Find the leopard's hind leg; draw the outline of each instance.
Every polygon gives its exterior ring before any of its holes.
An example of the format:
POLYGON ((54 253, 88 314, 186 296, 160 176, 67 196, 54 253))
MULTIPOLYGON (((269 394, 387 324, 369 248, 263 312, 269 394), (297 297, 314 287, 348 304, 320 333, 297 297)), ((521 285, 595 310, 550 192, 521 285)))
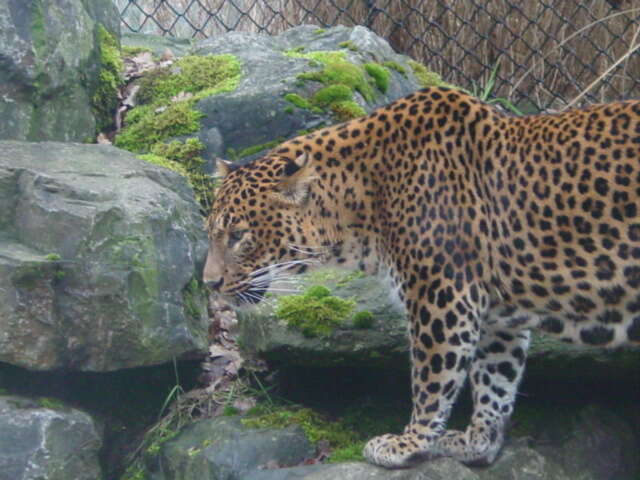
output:
POLYGON ((486 465, 492 463, 501 449, 504 438, 504 432, 513 409, 518 386, 523 374, 530 335, 528 330, 516 331, 508 330, 492 325, 490 321, 482 328, 475 359, 472 364, 469 373, 473 402, 473 411, 470 424, 465 431, 448 430, 440 437, 434 450, 441 455, 450 456, 470 465, 486 465))

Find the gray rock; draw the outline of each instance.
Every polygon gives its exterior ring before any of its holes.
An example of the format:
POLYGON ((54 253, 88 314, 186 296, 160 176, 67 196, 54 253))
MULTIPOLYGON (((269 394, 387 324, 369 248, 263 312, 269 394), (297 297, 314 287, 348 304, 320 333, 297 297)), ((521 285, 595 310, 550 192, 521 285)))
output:
POLYGON ((0 396, 0 480, 34 480, 38 479, 57 480, 95 480, 102 477, 98 456, 102 441, 100 431, 90 416, 79 410, 64 407, 46 408, 36 401, 14 396, 0 396))
POLYGON ((479 480, 577 480, 585 477, 574 476, 576 472, 570 475, 556 462, 552 459, 545 456, 529 446, 527 441, 521 440, 512 443, 506 446, 501 453, 499 457, 492 465, 487 468, 482 468, 474 469, 478 475, 479 480))
POLYGON ((158 364, 187 353, 206 349, 206 298, 194 279, 205 254, 206 238, 192 191, 184 178, 175 173, 140 160, 130 154, 108 146, 0 141, 0 349, 0 361, 27 368, 41 370, 59 368, 99 371, 158 364))
POLYGON ((629 424, 614 413, 594 405, 582 409, 570 422, 570 426, 559 434, 551 429, 543 429, 548 433, 536 448, 541 453, 563 467, 566 472, 570 474, 572 479, 596 480, 636 480, 640 474, 640 459, 637 454, 640 450, 640 441, 629 424))
POLYGON ((222 417, 215 419, 201 420, 188 426, 174 438, 163 445, 156 461, 151 461, 152 479, 157 480, 243 480, 247 478, 247 472, 271 464, 282 466, 295 465, 312 456, 315 450, 299 427, 290 427, 282 429, 254 429, 243 427, 238 417, 222 417))
POLYGON ((348 463, 328 465, 320 465, 287 469, 254 471, 243 478, 247 480, 332 480, 336 479, 345 480, 473 480, 480 479, 475 473, 452 459, 439 459, 431 462, 426 462, 412 469, 390 470, 364 463, 348 463))
POLYGON ((158 53, 168 48, 178 55, 185 54, 209 55, 231 54, 237 57, 242 67, 242 80, 235 91, 207 97, 198 102, 197 107, 205 116, 201 121, 202 127, 198 135, 207 148, 207 156, 243 157, 239 159, 246 161, 266 151, 267 146, 258 153, 237 155, 244 149, 296 136, 302 131, 337 122, 329 112, 317 112, 295 107, 283 98, 286 94, 295 93, 307 98, 323 86, 319 82, 309 81, 301 82, 297 77, 302 73, 320 70, 320 66, 304 58, 295 58, 285 55, 285 51, 301 47, 305 53, 321 50, 344 51, 349 62, 359 66, 369 62, 396 62, 406 68, 406 76, 390 68, 391 79, 389 89, 384 93, 376 89, 375 98, 367 102, 358 92, 354 98, 367 112, 420 88, 408 63, 409 58, 395 53, 385 40, 363 27, 336 27, 320 32, 317 26, 307 25, 291 29, 277 36, 252 33, 232 32, 196 42, 193 46, 166 39, 154 40, 153 36, 126 36, 124 42, 131 46, 144 46, 158 53), (355 50, 339 46, 347 41, 355 50))
POLYGON ((110 0, 47 0, 28 2, 21 0, 9 0, 0 3, 0 119, 0 139, 82 141, 95 136, 96 120, 92 107, 92 98, 98 87, 100 68, 100 51, 97 41, 97 27, 102 25, 117 38, 119 34, 119 14, 110 0))

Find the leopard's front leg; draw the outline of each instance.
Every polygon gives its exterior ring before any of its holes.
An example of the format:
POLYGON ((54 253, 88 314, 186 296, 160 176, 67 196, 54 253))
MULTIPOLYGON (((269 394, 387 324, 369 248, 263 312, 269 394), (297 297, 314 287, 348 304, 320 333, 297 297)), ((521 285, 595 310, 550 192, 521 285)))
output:
POLYGON ((389 468, 400 468, 410 466, 433 456, 437 440, 444 432, 451 408, 466 377, 469 364, 473 358, 479 335, 479 319, 488 302, 488 296, 482 288, 473 284, 458 292, 454 285, 441 283, 437 280, 431 282, 431 289, 425 297, 406 301, 411 322, 412 397, 413 405, 411 420, 401 435, 387 434, 373 438, 365 446, 364 457, 371 462, 389 468))

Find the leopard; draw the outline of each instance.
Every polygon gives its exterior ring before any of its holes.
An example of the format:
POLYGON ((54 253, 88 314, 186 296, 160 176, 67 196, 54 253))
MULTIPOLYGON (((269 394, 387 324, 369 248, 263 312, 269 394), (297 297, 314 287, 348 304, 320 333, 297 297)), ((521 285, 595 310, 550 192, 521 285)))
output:
POLYGON ((628 100, 550 113, 516 116, 454 88, 432 87, 409 94, 362 117, 287 140, 258 159, 240 166, 220 159, 216 163, 221 180, 207 223, 209 246, 202 279, 212 292, 241 308, 260 303, 274 280, 309 270, 318 263, 358 269, 372 275, 384 273, 390 280, 407 312, 412 406, 409 422, 401 433, 380 435, 367 441, 363 453, 368 462, 389 468, 407 468, 425 460, 446 456, 470 465, 490 465, 499 454, 523 374, 532 329, 571 343, 611 349, 640 344, 640 101, 628 100), (447 429, 447 419, 464 383, 470 386, 473 409, 465 430, 447 429))

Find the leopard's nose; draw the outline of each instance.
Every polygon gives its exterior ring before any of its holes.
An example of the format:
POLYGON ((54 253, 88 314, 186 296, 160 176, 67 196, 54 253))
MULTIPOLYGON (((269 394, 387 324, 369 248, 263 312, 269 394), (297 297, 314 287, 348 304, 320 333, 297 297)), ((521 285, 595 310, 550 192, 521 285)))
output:
POLYGON ((205 285, 210 289, 213 291, 218 291, 224 283, 224 279, 220 278, 219 280, 215 281, 207 281, 205 285))

